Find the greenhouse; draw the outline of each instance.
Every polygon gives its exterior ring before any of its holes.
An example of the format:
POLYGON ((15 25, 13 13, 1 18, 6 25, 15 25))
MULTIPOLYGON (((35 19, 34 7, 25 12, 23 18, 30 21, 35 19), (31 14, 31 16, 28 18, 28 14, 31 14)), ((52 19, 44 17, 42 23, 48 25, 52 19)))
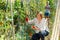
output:
POLYGON ((27 20, 26 17, 29 17, 31 19, 35 18, 38 10, 40 12, 41 10, 43 14, 43 18, 44 17, 46 9, 47 9, 46 4, 47 6, 47 2, 49 2, 48 6, 49 4, 48 10, 49 8, 50 16, 48 17, 49 21, 48 19, 48 25, 49 31, 50 31, 48 36, 45 37, 45 40, 60 40, 60 29, 59 31, 60 23, 60 2, 59 4, 60 0, 0 0, 0 40, 31 40, 32 36, 35 32, 31 27, 33 25, 35 24, 33 24, 29 25, 26 21, 27 20))

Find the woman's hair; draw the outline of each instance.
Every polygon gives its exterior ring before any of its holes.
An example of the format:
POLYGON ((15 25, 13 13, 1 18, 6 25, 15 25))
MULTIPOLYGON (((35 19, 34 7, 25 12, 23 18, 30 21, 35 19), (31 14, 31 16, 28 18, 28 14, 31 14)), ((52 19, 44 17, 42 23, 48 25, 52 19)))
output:
POLYGON ((38 12, 37 10, 37 14, 35 15, 40 14, 41 20, 43 17, 42 12, 38 12))

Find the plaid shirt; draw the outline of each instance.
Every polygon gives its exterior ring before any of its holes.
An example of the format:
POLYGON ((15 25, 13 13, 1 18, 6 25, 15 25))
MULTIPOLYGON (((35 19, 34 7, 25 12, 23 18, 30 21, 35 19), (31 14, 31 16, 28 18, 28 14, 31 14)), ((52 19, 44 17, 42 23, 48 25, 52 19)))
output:
POLYGON ((33 25, 37 27, 41 30, 35 30, 36 34, 37 33, 40 31, 41 31, 45 30, 49 32, 49 30, 47 24, 48 26, 47 21, 47 19, 43 18, 42 19, 39 23, 37 19, 37 18, 32 19, 34 20, 29 20, 28 23, 31 24, 35 24, 33 25))

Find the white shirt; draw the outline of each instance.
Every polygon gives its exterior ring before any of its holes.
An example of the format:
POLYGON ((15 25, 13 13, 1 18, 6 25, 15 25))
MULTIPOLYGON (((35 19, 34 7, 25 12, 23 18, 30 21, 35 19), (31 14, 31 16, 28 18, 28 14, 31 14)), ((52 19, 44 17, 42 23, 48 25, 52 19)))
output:
POLYGON ((49 32, 49 30, 47 24, 47 19, 43 18, 42 19, 39 24, 39 22, 38 22, 37 18, 32 19, 34 20, 29 20, 28 23, 31 24, 35 24, 33 25, 37 27, 41 30, 35 30, 36 34, 37 33, 40 31, 44 31, 45 30, 49 32))

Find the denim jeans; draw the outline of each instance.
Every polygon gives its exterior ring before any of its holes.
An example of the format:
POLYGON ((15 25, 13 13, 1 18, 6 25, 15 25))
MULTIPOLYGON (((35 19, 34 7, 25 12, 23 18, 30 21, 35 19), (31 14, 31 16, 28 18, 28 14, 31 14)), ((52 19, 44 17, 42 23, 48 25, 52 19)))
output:
POLYGON ((49 33, 49 32, 45 30, 46 31, 42 31, 38 33, 33 34, 32 39, 33 40, 41 40, 39 39, 44 40, 45 40, 45 35, 46 37, 49 33))
POLYGON ((47 36, 49 33, 49 32, 45 30, 46 31, 41 31, 41 32, 43 36, 47 36))
POLYGON ((50 11, 48 10, 46 10, 44 15, 46 16, 50 16, 50 11))

